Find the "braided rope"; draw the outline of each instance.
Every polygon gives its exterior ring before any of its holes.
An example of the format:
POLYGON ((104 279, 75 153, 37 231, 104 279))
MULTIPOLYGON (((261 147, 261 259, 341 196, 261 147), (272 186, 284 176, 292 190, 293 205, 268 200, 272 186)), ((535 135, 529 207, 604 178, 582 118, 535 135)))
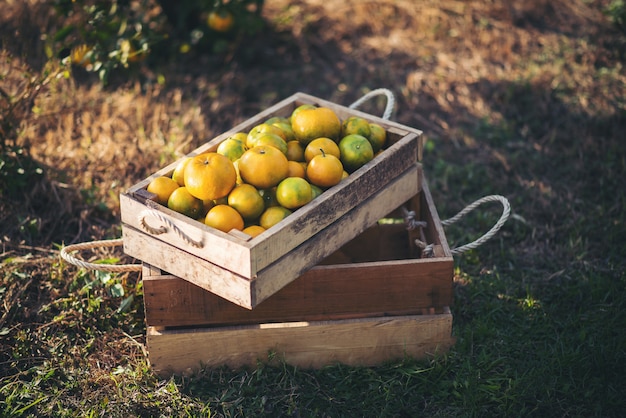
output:
POLYGON ((61 258, 69 263, 85 269, 98 270, 102 271, 115 272, 141 271, 142 267, 140 264, 134 264, 114 265, 91 263, 85 261, 81 259, 77 258, 70 254, 75 251, 78 251, 103 247, 110 247, 121 246, 123 243, 122 239, 114 239, 112 240, 105 240, 88 242, 69 245, 62 248, 60 254, 61 258))
POLYGON ((382 117, 383 119, 388 120, 391 116, 393 112, 395 105, 395 98, 392 92, 388 89, 382 88, 372 90, 350 105, 349 108, 356 109, 362 104, 373 97, 381 95, 385 95, 387 99, 386 107, 382 117))
POLYGON ((159 235, 167 232, 169 227, 172 231, 187 243, 197 248, 202 248, 203 244, 202 240, 198 241, 195 240, 186 235, 182 230, 171 221, 156 211, 150 210, 145 210, 140 213, 139 218, 140 225, 148 232, 153 235, 159 235), (146 221, 146 216, 151 216, 155 217, 165 225, 160 226, 156 228, 149 225, 146 221))
POLYGON ((460 254, 471 249, 475 249, 494 236, 500 229, 507 220, 510 215, 511 210, 509 201, 505 197, 498 195, 489 195, 477 200, 463 209, 456 215, 446 220, 442 221, 442 226, 448 226, 453 224, 480 205, 487 202, 500 202, 503 206, 503 211, 501 217, 489 231, 474 241, 465 245, 457 247, 451 250, 451 254, 460 254))

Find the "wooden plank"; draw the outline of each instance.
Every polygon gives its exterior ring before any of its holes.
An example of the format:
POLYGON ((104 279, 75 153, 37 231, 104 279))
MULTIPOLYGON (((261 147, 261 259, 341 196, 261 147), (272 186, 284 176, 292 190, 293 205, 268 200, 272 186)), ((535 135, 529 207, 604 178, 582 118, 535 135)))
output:
POLYGON ((158 330, 152 326, 148 328, 147 341, 151 365, 154 371, 161 375, 191 372, 201 367, 211 367, 228 366, 232 368, 255 367, 258 361, 267 362, 269 353, 275 353, 277 357, 292 365, 303 368, 318 368, 338 363, 351 366, 371 366, 405 357, 422 358, 447 351, 455 341, 451 335, 452 317, 450 310, 438 315, 412 315, 388 318, 384 317, 330 321, 299 322, 185 330, 158 330))
POLYGON ((354 238, 386 214, 390 207, 397 207, 417 192, 415 182, 419 166, 414 166, 382 190, 326 228, 259 273, 256 279, 250 280, 206 261, 167 243, 154 239, 142 232, 126 225, 122 229, 123 234, 124 250, 128 255, 141 254, 141 260, 191 282, 204 289, 242 306, 251 309, 272 295, 347 242, 354 238))

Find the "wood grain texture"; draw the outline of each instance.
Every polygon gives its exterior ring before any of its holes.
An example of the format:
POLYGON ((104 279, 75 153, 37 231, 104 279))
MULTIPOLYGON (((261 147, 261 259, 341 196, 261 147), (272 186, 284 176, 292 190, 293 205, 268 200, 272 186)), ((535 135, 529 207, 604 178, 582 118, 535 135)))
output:
POLYGON ((338 363, 351 366, 372 366, 388 361, 405 358, 422 358, 447 351, 454 342, 451 331, 453 317, 448 308, 444 313, 435 315, 411 315, 387 318, 383 317, 326 321, 299 322, 211 328, 207 329, 165 330, 148 327, 147 342, 152 369, 158 374, 163 375, 188 373, 201 367, 228 366, 232 368, 255 367, 258 361, 267 362, 270 352, 289 364, 303 368, 318 368, 338 363))

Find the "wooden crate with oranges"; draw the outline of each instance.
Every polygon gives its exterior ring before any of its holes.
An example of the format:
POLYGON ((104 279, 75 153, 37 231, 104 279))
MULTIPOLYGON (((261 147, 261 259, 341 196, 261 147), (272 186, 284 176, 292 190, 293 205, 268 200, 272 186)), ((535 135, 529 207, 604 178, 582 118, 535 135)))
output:
POLYGON ((161 376, 191 373, 203 367, 254 367, 258 361, 267 362, 273 358, 303 368, 318 368, 338 363, 356 366, 370 366, 407 357, 422 358, 446 352, 453 345, 451 305, 453 299, 452 284, 453 260, 424 177, 418 169, 420 186, 417 194, 385 217, 251 310, 244 308, 150 264, 144 263, 143 279, 148 351, 152 369, 161 376), (423 225, 409 231, 403 219, 407 210, 423 225), (428 243, 427 251, 415 243, 428 243))
POLYGON ((253 309, 412 197, 420 192, 420 175, 421 131, 305 94, 297 93, 209 141, 182 159, 173 163, 135 185, 120 196, 124 249, 127 254, 244 308, 253 309))

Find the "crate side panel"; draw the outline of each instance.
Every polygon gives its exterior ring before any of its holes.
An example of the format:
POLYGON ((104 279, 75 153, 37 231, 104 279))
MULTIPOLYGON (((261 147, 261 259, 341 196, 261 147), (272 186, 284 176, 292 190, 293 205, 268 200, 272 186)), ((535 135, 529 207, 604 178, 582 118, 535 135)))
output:
POLYGON ((450 312, 442 314, 315 322, 305 322, 174 331, 159 331, 152 327, 148 329, 147 342, 152 367, 158 374, 185 373, 201 367, 215 367, 226 366, 237 368, 256 365, 257 361, 268 362, 268 353, 273 352, 289 364, 303 368, 317 368, 339 363, 351 366, 373 366, 384 362, 408 357, 421 358, 448 350, 453 343, 451 332, 452 318, 450 312))
POLYGON ((130 254, 141 253, 144 262, 180 277, 207 291, 214 293, 248 309, 252 308, 251 292, 251 281, 213 264, 207 262, 174 246, 167 244, 129 226, 124 226, 122 230, 125 253, 130 254))
MULTIPOLYGON (((193 254, 211 263, 222 266, 229 266, 232 271, 248 278, 252 277, 256 265, 251 256, 250 246, 246 241, 234 236, 208 227, 199 222, 154 203, 147 205, 126 194, 120 194, 120 201, 122 225, 142 231, 153 240, 163 242, 193 254), (146 231, 142 225, 145 221, 152 228, 165 227, 166 233, 154 235, 146 231), (184 239, 181 234, 196 242, 200 242, 201 246, 194 246, 184 239)), ((127 255, 146 262, 152 247, 128 247, 124 244, 124 250, 127 255)))
POLYGON ((433 308, 439 313, 452 298, 451 279, 452 267, 448 261, 419 259, 412 260, 360 263, 355 265, 319 266, 311 269, 250 311, 216 295, 202 290, 189 282, 171 275, 144 278, 144 300, 146 307, 146 321, 148 325, 164 327, 247 324, 270 322, 311 321, 396 315, 418 314, 433 308))

